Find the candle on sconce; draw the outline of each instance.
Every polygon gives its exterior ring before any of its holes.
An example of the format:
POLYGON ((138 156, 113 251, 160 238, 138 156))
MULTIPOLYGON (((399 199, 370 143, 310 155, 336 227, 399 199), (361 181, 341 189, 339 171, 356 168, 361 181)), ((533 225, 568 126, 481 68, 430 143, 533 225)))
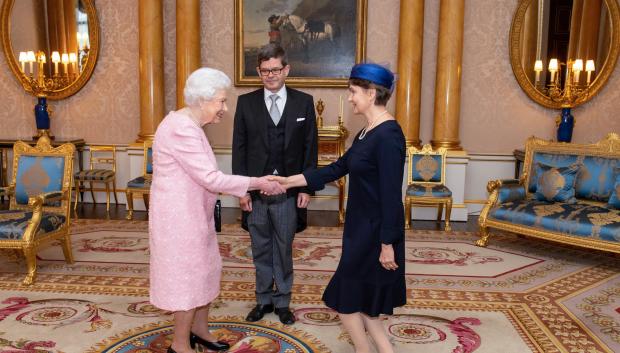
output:
POLYGON ((19 55, 19 59, 18 59, 21 65, 21 70, 24 74, 25 72, 25 64, 27 61, 27 53, 25 52, 20 52, 19 55))
POLYGON ((595 72, 595 67, 594 60, 587 60, 586 63, 587 81, 587 85, 589 85, 591 81, 591 74, 594 70, 595 72))
POLYGON ((72 69, 74 73, 77 73, 76 69, 77 57, 76 53, 69 53, 69 61, 72 65, 72 69))
POLYGON ((27 54, 27 60, 29 63, 29 73, 32 74, 33 74, 33 64, 36 60, 35 56, 34 51, 28 51, 27 54))
POLYGON ((82 34, 83 47, 81 48, 85 49, 88 49, 89 47, 89 36, 86 32, 82 34))
POLYGON ((64 66, 64 70, 65 74, 68 74, 68 69, 69 57, 67 53, 63 53, 61 56, 61 61, 64 66))
POLYGON ((339 118, 342 119, 343 119, 344 110, 342 94, 341 96, 340 94, 339 99, 339 118))
POLYGON ((577 84, 579 81, 580 72, 583 71, 583 61, 582 59, 578 59, 573 63, 573 67, 572 67, 574 74, 574 80, 577 84))
POLYGON ((54 74, 57 75, 58 75, 58 64, 60 61, 60 55, 58 51, 53 51, 51 57, 52 61, 54 64, 54 74))
POLYGON ((543 69, 543 65, 542 60, 536 60, 535 63, 534 67, 534 71, 536 72, 535 82, 538 83, 540 80, 540 74, 543 69))
POLYGON ((550 71, 551 75, 550 81, 552 84, 555 80, 555 74, 558 70, 558 60, 554 58, 552 58, 549 63, 548 70, 550 71))

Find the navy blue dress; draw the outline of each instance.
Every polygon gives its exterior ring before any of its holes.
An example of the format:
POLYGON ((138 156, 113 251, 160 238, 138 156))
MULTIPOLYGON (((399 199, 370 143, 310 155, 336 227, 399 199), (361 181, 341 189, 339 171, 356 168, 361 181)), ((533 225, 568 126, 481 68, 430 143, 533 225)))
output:
POLYGON ((327 306, 341 313, 347 314, 361 312, 373 317, 383 314, 393 314, 393 308, 406 304, 404 214, 402 198, 402 186, 405 158, 405 139, 399 124, 393 120, 388 120, 370 130, 362 140, 356 136, 352 145, 339 160, 321 169, 303 172, 310 190, 322 190, 325 184, 349 174, 349 188, 342 247, 342 255, 338 266, 323 295, 323 300, 327 306), (393 245, 396 263, 400 267, 396 270, 387 270, 382 267, 379 261, 382 243, 393 245))

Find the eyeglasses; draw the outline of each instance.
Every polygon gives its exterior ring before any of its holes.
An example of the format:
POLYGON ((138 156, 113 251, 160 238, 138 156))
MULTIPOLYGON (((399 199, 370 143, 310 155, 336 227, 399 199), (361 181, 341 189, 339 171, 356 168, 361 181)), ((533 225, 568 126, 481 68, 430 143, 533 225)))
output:
POLYGON ((261 76, 269 76, 270 73, 274 75, 280 75, 283 69, 283 67, 279 67, 281 68, 263 69, 259 69, 261 76))

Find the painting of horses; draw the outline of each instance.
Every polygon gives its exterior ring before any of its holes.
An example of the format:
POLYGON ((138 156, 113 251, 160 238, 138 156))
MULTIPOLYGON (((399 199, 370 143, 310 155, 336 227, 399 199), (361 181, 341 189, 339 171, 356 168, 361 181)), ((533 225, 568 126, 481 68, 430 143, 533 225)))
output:
POLYGON ((255 86, 262 85, 256 70, 258 49, 269 43, 280 44, 286 51, 291 69, 286 83, 296 86, 309 87, 346 87, 351 66, 364 60, 366 41, 366 18, 367 0, 235 0, 235 86, 255 86))

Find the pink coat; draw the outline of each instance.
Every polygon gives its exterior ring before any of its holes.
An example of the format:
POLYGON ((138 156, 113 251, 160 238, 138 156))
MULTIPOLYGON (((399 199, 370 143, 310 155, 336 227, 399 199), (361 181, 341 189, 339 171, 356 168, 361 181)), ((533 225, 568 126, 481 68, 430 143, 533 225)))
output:
POLYGON ((172 111, 161 123, 156 132, 153 147, 153 159, 154 171, 150 194, 149 223, 150 245, 150 299, 152 304, 161 309, 173 311, 187 310, 208 304, 219 295, 222 264, 214 224, 214 206, 219 192, 240 197, 246 194, 249 186, 249 177, 227 175, 218 170, 215 157, 203 130, 187 116, 172 111))

